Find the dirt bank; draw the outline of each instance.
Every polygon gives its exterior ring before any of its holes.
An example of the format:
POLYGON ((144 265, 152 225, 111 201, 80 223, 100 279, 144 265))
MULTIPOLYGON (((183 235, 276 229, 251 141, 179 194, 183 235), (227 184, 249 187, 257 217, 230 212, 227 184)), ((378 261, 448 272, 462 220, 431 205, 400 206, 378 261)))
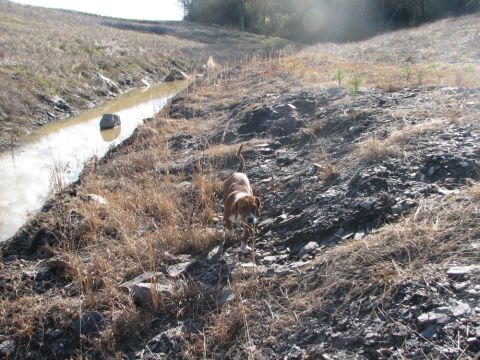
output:
POLYGON ((247 58, 253 54, 268 54, 286 46, 288 41, 180 22, 141 22, 122 20, 59 10, 53 10, 21 5, 2 0, 0 4, 0 79, 2 86, 0 93, 0 149, 16 144, 24 134, 47 122, 64 118, 75 114, 80 110, 92 107, 134 87, 143 87, 147 83, 162 82, 173 69, 193 74, 203 72, 202 67, 210 56, 220 63, 247 58))

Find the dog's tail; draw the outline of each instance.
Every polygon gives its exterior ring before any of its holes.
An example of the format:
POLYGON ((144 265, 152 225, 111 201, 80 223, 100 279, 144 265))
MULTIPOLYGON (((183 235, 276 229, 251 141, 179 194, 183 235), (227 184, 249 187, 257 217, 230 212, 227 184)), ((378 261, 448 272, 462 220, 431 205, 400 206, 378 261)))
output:
POLYGON ((241 172, 242 173, 244 172, 244 168, 245 162, 243 157, 241 153, 243 148, 243 144, 241 144, 239 148, 236 153, 236 154, 240 161, 240 164, 237 170, 237 172, 241 172))

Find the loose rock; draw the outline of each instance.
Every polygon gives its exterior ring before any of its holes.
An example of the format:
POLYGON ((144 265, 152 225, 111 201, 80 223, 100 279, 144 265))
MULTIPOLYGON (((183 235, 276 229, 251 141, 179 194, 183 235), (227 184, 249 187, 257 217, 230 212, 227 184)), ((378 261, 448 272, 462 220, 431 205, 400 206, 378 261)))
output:
POLYGON ((104 114, 101 119, 100 122, 100 129, 104 130, 105 129, 111 129, 117 127, 121 125, 120 117, 116 114, 104 114))

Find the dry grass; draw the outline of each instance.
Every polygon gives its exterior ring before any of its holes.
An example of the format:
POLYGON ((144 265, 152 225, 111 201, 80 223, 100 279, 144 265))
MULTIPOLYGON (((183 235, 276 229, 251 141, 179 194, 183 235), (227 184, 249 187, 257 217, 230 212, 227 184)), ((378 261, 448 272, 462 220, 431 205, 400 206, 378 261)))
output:
POLYGON ((366 164, 370 164, 382 161, 389 158, 402 156, 404 150, 407 145, 415 143, 421 137, 432 133, 440 128, 448 125, 447 121, 440 119, 436 119, 422 123, 413 125, 407 125, 400 129, 392 132, 389 136, 384 139, 379 139, 375 136, 371 137, 357 145, 352 155, 355 158, 361 163, 366 164))
POLYGON ((479 51, 478 30, 478 14, 458 19, 447 19, 420 27, 377 36, 371 39, 346 45, 320 44, 306 49, 294 55, 280 59, 279 62, 284 71, 293 73, 302 79, 304 83, 314 87, 333 87, 339 85, 338 74, 341 73, 342 84, 347 84, 357 77, 363 79, 362 87, 379 88, 385 91, 392 91, 407 87, 432 86, 476 87, 480 80, 478 59, 475 54, 479 51))
POLYGON ((386 293, 395 285, 408 278, 418 276, 425 265, 448 263, 457 259, 478 258, 470 243, 480 235, 480 214, 478 210, 480 185, 476 183, 459 194, 447 196, 440 200, 424 200, 412 214, 400 222, 383 227, 378 233, 370 235, 361 240, 348 242, 324 253, 316 262, 320 274, 314 282, 316 290, 307 296, 318 296, 320 306, 322 302, 328 301, 329 293, 340 287, 347 288, 353 294, 360 294, 377 288, 386 293))
MULTIPOLYGON (((357 241, 352 240, 336 246, 317 257, 312 264, 313 271, 289 276, 278 281, 274 279, 258 279, 253 276, 237 279, 235 287, 241 290, 244 304, 248 304, 250 332, 253 336, 255 343, 268 346, 276 343, 276 335, 309 317, 322 312, 327 305, 334 303, 336 311, 350 309, 354 300, 359 298, 366 299, 370 296, 375 296, 374 302, 378 303, 389 297, 405 280, 421 278, 426 267, 441 269, 457 261, 479 260, 479 254, 471 244, 480 236, 479 220, 480 184, 474 183, 457 194, 424 201, 408 216, 398 223, 387 225, 377 232, 357 241)), ((224 342, 236 341, 237 345, 246 342, 242 337, 239 341, 229 327, 235 319, 233 318, 234 304, 223 309, 213 317, 215 321, 204 331, 213 333, 224 342)), ((209 350, 213 353, 219 348, 214 344, 210 344, 209 350)))
MULTIPOLYGON (((75 108, 86 108, 108 96, 109 90, 96 74, 100 73, 118 83, 122 89, 141 85, 141 79, 146 78, 151 82, 161 80, 168 73, 171 59, 190 71, 196 64, 198 68, 211 56, 221 63, 245 57, 254 52, 270 53, 287 45, 287 41, 190 24, 177 25, 173 23, 163 22, 146 23, 108 18, 71 12, 38 8, 0 1, 0 80, 2 84, 0 91, 0 129, 8 133, 24 132, 25 127, 31 128, 47 108, 47 100, 59 95, 75 108), (234 40, 236 47, 224 45, 234 40), (127 79, 131 85, 122 85, 127 79), (225 42, 218 42, 217 38, 222 38, 225 42)), ((4 134, 5 140, 10 137, 4 134)))
POLYGON ((371 164, 376 162, 380 162, 391 157, 395 157, 400 155, 401 151, 400 147, 389 139, 381 140, 375 137, 371 137, 358 145, 353 156, 357 158, 360 163, 367 164, 371 164))

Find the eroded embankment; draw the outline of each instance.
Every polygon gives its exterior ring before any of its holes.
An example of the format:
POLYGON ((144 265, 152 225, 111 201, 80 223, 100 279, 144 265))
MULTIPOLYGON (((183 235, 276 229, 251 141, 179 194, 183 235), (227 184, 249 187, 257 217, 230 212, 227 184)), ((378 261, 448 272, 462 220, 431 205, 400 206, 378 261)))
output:
POLYGON ((25 134, 44 124, 74 115, 80 110, 90 108, 131 89, 159 82, 170 77, 179 77, 180 71, 192 74, 202 72, 202 68, 211 55, 217 61, 235 61, 246 58, 254 54, 269 54, 287 46, 289 42, 276 38, 267 38, 245 33, 181 22, 147 22, 123 20, 60 10, 48 9, 22 5, 2 0, 0 6, 0 79, 2 86, 0 93, 0 149, 17 145, 25 134))

